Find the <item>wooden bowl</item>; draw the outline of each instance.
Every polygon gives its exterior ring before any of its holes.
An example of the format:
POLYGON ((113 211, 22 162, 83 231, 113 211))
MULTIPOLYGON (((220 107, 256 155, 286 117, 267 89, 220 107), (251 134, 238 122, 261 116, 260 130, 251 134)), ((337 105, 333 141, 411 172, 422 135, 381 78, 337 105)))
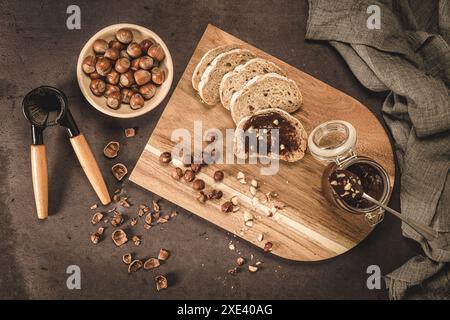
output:
POLYGON ((115 24, 102 29, 89 39, 80 52, 77 64, 77 78, 79 86, 84 96, 91 105, 102 113, 119 118, 131 118, 143 115, 157 107, 167 95, 170 89, 173 79, 173 62, 169 51, 166 45, 160 37, 152 31, 144 27, 132 24, 115 24), (120 108, 116 110, 109 108, 106 104, 106 98, 102 96, 98 97, 93 94, 89 87, 91 79, 82 71, 82 63, 86 56, 94 54, 92 46, 96 39, 101 38, 109 41, 114 39, 116 31, 122 28, 126 28, 132 31, 134 41, 139 42, 146 38, 151 38, 161 45, 165 53, 165 58, 159 66, 166 72, 166 79, 164 83, 158 87, 155 96, 149 100, 146 100, 143 108, 136 110, 131 109, 129 105, 125 104, 121 104, 120 108))

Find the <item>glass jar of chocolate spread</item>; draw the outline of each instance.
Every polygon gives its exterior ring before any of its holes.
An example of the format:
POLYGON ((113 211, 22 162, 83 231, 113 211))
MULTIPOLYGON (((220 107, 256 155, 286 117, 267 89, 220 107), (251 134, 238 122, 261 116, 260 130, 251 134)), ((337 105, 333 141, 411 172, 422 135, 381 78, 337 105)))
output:
POLYGON ((361 199, 353 201, 349 200, 345 201, 338 196, 331 186, 330 181, 330 177, 331 173, 338 169, 344 169, 355 173, 362 181, 364 192, 381 202, 387 205, 391 191, 391 185, 388 174, 384 168, 375 161, 367 157, 359 156, 355 153, 355 148, 357 141, 357 135, 356 130, 349 122, 338 120, 333 120, 321 124, 312 131, 308 138, 308 146, 311 153, 317 160, 328 163, 322 175, 322 191, 324 196, 330 203, 346 210, 354 214, 365 214, 366 219, 371 225, 375 225, 383 220, 384 214, 384 210, 365 199, 361 199))

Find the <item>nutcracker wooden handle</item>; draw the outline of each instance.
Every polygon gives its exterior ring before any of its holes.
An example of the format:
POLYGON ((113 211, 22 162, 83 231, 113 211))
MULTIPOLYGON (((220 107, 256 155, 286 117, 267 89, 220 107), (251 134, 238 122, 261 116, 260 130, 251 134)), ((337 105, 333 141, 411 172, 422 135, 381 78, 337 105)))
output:
POLYGON ((77 156, 80 163, 87 177, 100 200, 103 205, 110 203, 111 199, 108 192, 107 187, 101 173, 97 163, 89 145, 86 139, 83 134, 80 134, 71 138, 70 139, 71 143, 77 156))
POLYGON ((37 213, 39 219, 46 219, 48 216, 48 177, 47 166, 46 149, 45 145, 31 145, 31 156, 32 174, 33 188, 36 206, 37 213))

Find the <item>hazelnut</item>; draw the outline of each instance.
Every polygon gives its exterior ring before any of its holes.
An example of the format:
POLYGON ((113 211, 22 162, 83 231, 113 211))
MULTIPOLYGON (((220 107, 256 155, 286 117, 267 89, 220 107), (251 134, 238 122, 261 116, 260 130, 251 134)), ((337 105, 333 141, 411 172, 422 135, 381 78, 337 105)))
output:
POLYGON ((120 88, 118 86, 109 84, 106 84, 106 88, 104 94, 105 97, 109 97, 111 94, 116 93, 120 93, 120 88))
POLYGON ((109 43, 109 48, 117 49, 119 52, 124 49, 124 45, 118 41, 116 40, 111 40, 109 43))
POLYGON ((224 202, 221 206, 221 211, 225 213, 228 213, 232 211, 233 209, 233 205, 231 201, 228 201, 224 202))
POLYGON ((142 52, 141 48, 139 44, 135 42, 133 42, 128 45, 127 50, 128 55, 133 58, 136 58, 141 56, 142 52))
POLYGON ((134 93, 131 89, 127 88, 123 88, 121 91, 121 99, 123 103, 128 104, 130 103, 130 100, 132 96, 134 93))
POLYGON ((136 71, 140 69, 139 66, 139 58, 138 58, 131 60, 130 69, 134 71, 136 71))
POLYGON ((120 75, 117 71, 113 69, 106 75, 106 83, 107 81, 110 85, 111 84, 115 85, 119 83, 120 75))
POLYGON ((165 81, 165 71, 159 68, 160 67, 155 67, 151 70, 152 76, 152 80, 155 84, 160 85, 165 81))
POLYGON ((195 181, 194 179, 193 185, 193 189, 196 190, 203 190, 205 187, 205 183, 204 181, 200 179, 196 179, 195 181))
POLYGON ((113 48, 108 48, 105 52, 104 57, 109 59, 115 61, 118 59, 120 54, 118 49, 113 48))
POLYGON ((223 194, 223 192, 222 191, 213 189, 208 195, 208 198, 211 199, 217 199, 217 200, 222 198, 223 194))
POLYGON ((220 181, 224 179, 224 175, 223 171, 222 171, 219 170, 215 172, 213 178, 214 176, 214 180, 217 182, 220 181))
POLYGON ((98 74, 102 75, 100 76, 105 76, 111 71, 112 67, 111 61, 108 59, 103 57, 99 57, 97 60, 95 67, 98 74))
POLYGON ((87 74, 91 74, 91 73, 95 72, 96 58, 95 56, 89 55, 83 60, 82 67, 83 71, 87 74))
POLYGON ((154 63, 154 59, 148 56, 142 56, 144 57, 140 57, 138 61, 138 64, 141 69, 148 70, 152 68, 154 63))
POLYGON ((130 107, 134 110, 142 108, 144 105, 144 99, 139 93, 134 93, 130 99, 130 107))
POLYGON ((108 42, 103 39, 98 39, 94 41, 93 45, 93 49, 95 53, 100 54, 104 54, 105 52, 108 48, 108 42))
POLYGON ((107 98, 107 106, 115 110, 116 110, 120 107, 121 101, 121 95, 120 91, 118 91, 110 94, 107 98))
POLYGON ((127 72, 130 68, 130 61, 126 58, 121 58, 117 60, 115 64, 115 70, 120 73, 123 73, 127 72))
POLYGON ((92 80, 97 79, 102 79, 103 77, 95 71, 91 73, 90 72, 89 76, 92 80))
POLYGON ((155 43, 150 39, 145 39, 143 40, 139 43, 141 47, 142 52, 145 52, 146 53, 150 47, 151 46, 155 43))
POLYGON ((145 84, 151 81, 152 76, 150 72, 146 70, 139 70, 134 73, 134 77, 136 84, 140 86, 145 84))
POLYGON ((119 56, 121 58, 125 58, 129 60, 133 59, 128 55, 128 54, 125 49, 124 49, 120 51, 119 56))
POLYGON ((208 200, 208 196, 203 192, 205 191, 200 191, 198 196, 197 199, 200 203, 204 203, 208 200))
POLYGON ((154 44, 150 46, 147 52, 148 56, 152 57, 154 59, 159 62, 163 60, 165 57, 165 53, 163 49, 160 44, 154 44))
POLYGON ((147 83, 139 88, 139 92, 146 100, 150 99, 155 95, 156 91, 156 86, 152 83, 147 83))
POLYGON ((164 152, 160 154, 159 161, 163 163, 170 163, 172 159, 172 156, 170 152, 164 152))
POLYGON ((197 163, 192 163, 191 166, 192 171, 196 173, 200 172, 201 170, 201 166, 202 168, 201 164, 197 163))
POLYGON ((129 43, 133 40, 133 36, 132 32, 128 29, 124 28, 122 28, 117 31, 115 36, 118 41, 124 44, 128 44, 129 43))
POLYGON ((195 173, 191 170, 189 169, 185 171, 184 175, 184 179, 186 182, 190 182, 194 180, 195 178, 195 173))
POLYGON ((176 180, 180 180, 183 175, 183 170, 181 168, 178 167, 174 168, 174 169, 172 173, 172 178, 174 178, 176 180))
POLYGON ((124 87, 129 87, 135 83, 133 72, 133 71, 130 70, 124 73, 120 76, 120 84, 124 87))
POLYGON ((90 84, 90 88, 93 94, 97 96, 101 96, 105 92, 106 86, 105 82, 103 80, 99 79, 93 79, 90 84))

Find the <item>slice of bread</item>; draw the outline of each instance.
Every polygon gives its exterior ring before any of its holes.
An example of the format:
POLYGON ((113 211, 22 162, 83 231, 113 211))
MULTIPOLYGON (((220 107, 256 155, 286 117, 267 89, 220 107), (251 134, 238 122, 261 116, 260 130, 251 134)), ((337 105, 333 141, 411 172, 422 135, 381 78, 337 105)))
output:
POLYGON ((197 65, 194 71, 192 78, 192 85, 194 89, 198 91, 198 85, 203 74, 205 70, 208 66, 219 54, 239 48, 239 46, 234 44, 230 45, 226 45, 217 47, 210 50, 204 54, 200 61, 197 65))
POLYGON ((299 161, 304 157, 307 146, 307 134, 303 126, 300 121, 288 113, 280 109, 269 108, 271 109, 260 110, 251 115, 242 118, 238 124, 235 133, 233 151, 238 158, 245 159, 256 156, 272 158, 273 159, 277 158, 284 161, 293 162, 299 161), (278 128, 278 134, 273 130, 278 128))
POLYGON ((256 76, 245 85, 243 89, 233 95, 230 102, 230 109, 233 120, 236 124, 244 117, 252 114, 259 110, 273 108, 278 108, 287 112, 291 113, 299 109, 302 103, 302 95, 296 83, 292 80, 274 73, 264 75, 256 76))
POLYGON ((222 79, 225 74, 233 70, 237 66, 243 64, 256 57, 253 53, 245 49, 235 49, 218 55, 205 70, 199 83, 198 92, 202 100, 209 105, 214 105, 220 102, 219 93, 219 87, 222 79))
POLYGON ((226 109, 230 110, 230 101, 233 94, 241 90, 247 82, 256 76, 271 73, 276 73, 285 76, 285 72, 279 67, 275 64, 264 59, 260 58, 256 58, 249 61, 243 65, 238 66, 232 71, 226 74, 223 78, 221 82, 219 91, 220 95, 220 99, 222 104, 226 109))

